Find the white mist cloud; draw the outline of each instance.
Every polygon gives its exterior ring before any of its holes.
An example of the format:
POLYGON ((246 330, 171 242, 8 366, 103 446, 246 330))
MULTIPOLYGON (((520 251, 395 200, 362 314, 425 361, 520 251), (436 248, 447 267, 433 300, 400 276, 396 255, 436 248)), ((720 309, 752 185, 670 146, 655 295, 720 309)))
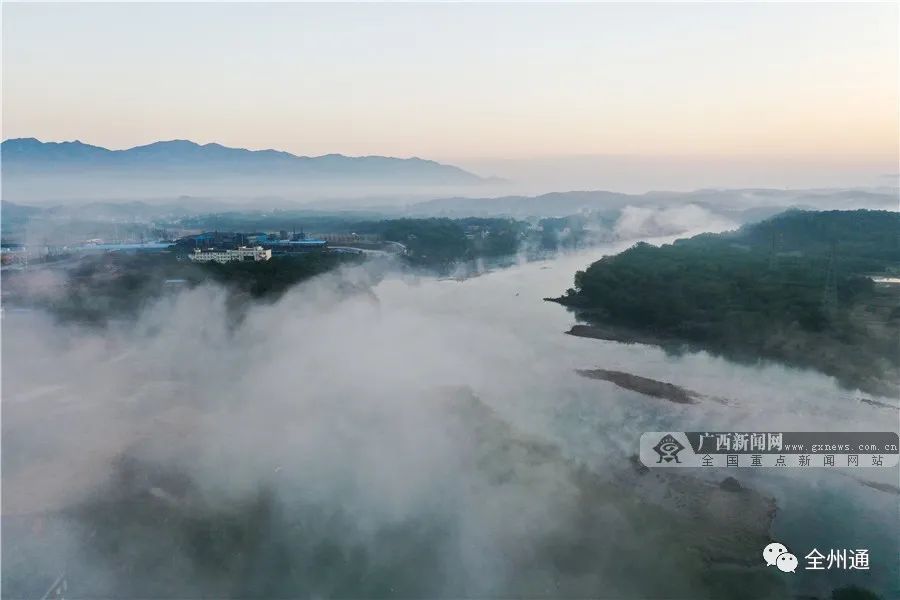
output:
POLYGON ((622 209, 621 214, 614 227, 614 231, 620 239, 630 239, 702 232, 707 231, 720 231, 736 227, 735 223, 696 204, 664 208, 628 206, 622 209))
MULTIPOLYGON (((714 364, 721 378, 694 380, 707 356, 694 355, 676 363, 661 352, 631 345, 611 353, 608 344, 561 335, 571 316, 538 298, 562 291, 585 256, 571 256, 562 264, 528 265, 542 282, 527 284, 518 268, 461 283, 419 280, 365 266, 344 269, 296 286, 276 302, 251 304, 236 310, 221 287, 203 286, 171 296, 147 308, 136 321, 94 330, 56 323, 40 313, 6 315, 3 322, 3 516, 29 522, 25 535, 4 534, 4 592, 9 595, 20 572, 55 573, 54 565, 67 563, 71 584, 94 595, 153 597, 283 595, 289 584, 312 596, 509 596, 700 597, 708 592, 694 576, 710 566, 686 561, 681 550, 692 530, 648 503, 668 497, 658 480, 644 479, 638 494, 627 461, 639 433, 666 424, 757 423, 810 421, 795 414, 801 399, 819 411, 833 384, 821 376, 782 374, 781 386, 802 382, 794 404, 777 403, 770 389, 753 388, 750 382, 766 379, 749 368, 714 364), (731 406, 671 407, 577 377, 572 370, 603 360, 610 366, 668 379, 705 392, 737 398, 731 406), (63 523, 40 544, 30 528, 37 516, 63 523), (643 560, 653 551, 653 574, 637 577, 621 564, 643 560), (124 572, 135 556, 157 557, 157 570, 124 572), (122 472, 123 455, 140 466, 122 472), (564 457, 587 463, 580 473, 564 457), (659 520, 650 533, 646 524, 650 516, 659 520), (21 549, 35 543, 33 556, 21 549)), ((720 505, 694 502, 711 529, 726 538, 735 517, 720 505)), ((832 406, 818 420, 833 423, 853 412, 832 406)), ((679 226, 694 226, 705 215, 689 209, 679 226)), ((632 227, 654 227, 654 214, 635 217, 632 227)))
MULTIPOLYGON (((135 324, 114 324, 102 331, 60 325, 37 313, 6 318, 4 336, 4 515, 67 512, 115 492, 116 466, 123 456, 186 474, 197 488, 185 499, 164 484, 147 485, 156 502, 195 502, 212 511, 242 504, 268 489, 291 527, 312 507, 334 523, 322 523, 321 542, 364 546, 373 568, 407 561, 377 545, 386 530, 412 528, 406 535, 411 549, 424 542, 439 556, 430 561, 452 578, 447 582, 423 572, 422 591, 470 589, 477 595, 505 588, 528 547, 565 531, 578 493, 567 472, 522 455, 494 466, 481 445, 502 442, 491 426, 458 417, 473 392, 464 385, 492 379, 513 383, 519 369, 488 350, 510 343, 503 331, 484 327, 482 321, 461 321, 420 292, 415 303, 387 304, 368 292, 347 292, 347 283, 372 284, 374 273, 356 267, 300 285, 273 304, 252 305, 237 317, 221 288, 206 285, 165 299, 144 311, 135 324)), ((94 579, 124 585, 104 564, 78 555, 68 559, 94 579)), ((393 279, 381 283, 382 293, 390 298, 398 288, 410 289, 414 282, 393 279)), ((78 533, 72 532, 63 547, 79 547, 78 533)), ((157 541, 134 539, 135 548, 157 541)), ((190 572, 190 559, 177 557, 190 572)), ((274 541, 287 533, 269 532, 274 541)))

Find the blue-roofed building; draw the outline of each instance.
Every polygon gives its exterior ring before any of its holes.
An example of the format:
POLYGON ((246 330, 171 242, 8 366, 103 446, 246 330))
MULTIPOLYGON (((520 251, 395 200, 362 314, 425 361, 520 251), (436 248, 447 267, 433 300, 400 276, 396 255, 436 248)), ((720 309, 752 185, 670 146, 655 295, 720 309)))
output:
POLYGON ((277 240, 269 240, 257 242, 264 247, 271 249, 275 254, 282 253, 312 251, 323 250, 327 248, 327 244, 326 240, 310 239, 284 240, 279 239, 277 240))
POLYGON ((259 246, 271 250, 273 254, 284 254, 297 252, 320 251, 327 249, 328 241, 321 239, 309 239, 302 233, 289 235, 285 232, 274 233, 254 232, 249 233, 233 232, 205 232, 179 239, 176 243, 181 254, 188 255, 196 248, 205 249, 215 248, 220 249, 234 249, 248 245, 259 246))
POLYGON ((159 252, 171 249, 174 245, 170 242, 146 242, 144 243, 102 243, 88 244, 78 247, 77 250, 84 252, 127 252, 131 253, 142 252, 159 252))

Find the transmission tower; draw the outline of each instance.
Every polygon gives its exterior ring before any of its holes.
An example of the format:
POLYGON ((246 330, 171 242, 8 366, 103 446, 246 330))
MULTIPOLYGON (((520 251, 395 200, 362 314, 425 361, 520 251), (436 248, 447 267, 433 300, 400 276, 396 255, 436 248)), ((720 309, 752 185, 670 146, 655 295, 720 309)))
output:
POLYGON ((769 271, 777 271, 779 264, 778 256, 781 249, 782 235, 776 232, 774 224, 771 231, 771 242, 768 260, 768 267, 769 271))
POLYGON ((824 313, 830 318, 836 316, 838 305, 836 267, 836 242, 832 241, 830 254, 826 270, 822 304, 824 313))

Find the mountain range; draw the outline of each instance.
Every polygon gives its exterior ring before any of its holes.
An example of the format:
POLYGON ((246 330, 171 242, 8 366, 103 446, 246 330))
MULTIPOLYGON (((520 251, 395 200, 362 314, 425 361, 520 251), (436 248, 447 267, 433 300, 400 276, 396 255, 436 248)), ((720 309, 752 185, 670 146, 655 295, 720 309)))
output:
POLYGON ((873 189, 798 189, 794 190, 755 188, 735 189, 705 189, 686 192, 652 191, 641 194, 628 194, 601 190, 556 192, 534 196, 466 197, 439 198, 413 204, 408 210, 412 215, 457 217, 470 216, 492 217, 503 216, 522 218, 533 216, 563 216, 592 211, 617 211, 629 206, 657 207, 695 205, 726 215, 738 222, 743 222, 748 218, 765 218, 788 208, 802 208, 814 210, 840 210, 864 208, 896 211, 897 203, 897 188, 873 189))
POLYGON ((1 144, 4 176, 13 176, 23 173, 97 170, 108 175, 137 172, 210 176, 259 175, 289 177, 310 180, 350 179, 356 181, 387 181, 438 184, 480 183, 484 179, 457 167, 418 158, 405 159, 380 156, 353 157, 335 154, 314 157, 300 156, 277 150, 253 150, 227 147, 216 143, 200 144, 186 140, 160 141, 123 150, 113 150, 76 141, 68 142, 43 142, 34 138, 8 139, 1 144))

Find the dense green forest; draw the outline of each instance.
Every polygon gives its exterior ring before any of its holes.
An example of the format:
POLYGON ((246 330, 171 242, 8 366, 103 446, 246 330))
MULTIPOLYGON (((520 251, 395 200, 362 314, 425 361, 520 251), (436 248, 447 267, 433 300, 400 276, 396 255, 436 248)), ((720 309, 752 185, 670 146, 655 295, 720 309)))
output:
POLYGON ((401 243, 408 249, 406 260, 414 266, 442 267, 463 261, 516 254, 527 235, 538 235, 529 229, 529 224, 523 221, 501 218, 409 218, 362 220, 351 218, 350 214, 320 215, 294 211, 276 211, 262 215, 251 213, 228 213, 183 219, 178 226, 223 231, 278 230, 316 232, 374 234, 383 240, 401 243))
POLYGON ((88 322, 101 322, 109 319, 136 315, 143 306, 168 292, 205 283, 218 283, 228 288, 234 298, 276 299, 293 285, 342 265, 362 261, 358 255, 314 252, 275 257, 263 262, 197 263, 179 259, 172 253, 137 255, 114 253, 85 257, 58 278, 53 278, 39 272, 11 272, 4 275, 4 301, 15 305, 47 308, 60 318, 88 322), (53 284, 36 285, 32 278, 53 284))
MULTIPOLYGON (((174 251, 146 255, 138 254, 112 253, 75 259, 70 256, 58 256, 59 268, 44 264, 50 271, 43 273, 38 269, 21 272, 11 271, 5 274, 3 301, 14 305, 46 307, 62 318, 86 321, 99 321, 136 314, 141 307, 169 291, 206 282, 214 282, 227 286, 236 298, 276 298, 294 284, 346 263, 364 261, 362 256, 341 253, 315 252, 274 256, 269 262, 199 263, 188 261, 183 247, 174 251), (55 282, 52 286, 32 284, 39 279, 55 282)), ((375 234, 384 240, 402 243, 408 250, 401 258, 412 266, 440 272, 448 270, 463 262, 481 258, 503 257, 516 254, 529 234, 536 235, 527 223, 510 219, 469 218, 461 219, 434 218, 430 219, 397 219, 349 223, 343 222, 341 227, 360 234, 375 234)))
POLYGON ((900 332, 900 294, 895 286, 876 285, 869 275, 895 274, 900 267, 900 213, 861 210, 820 212, 791 211, 726 234, 705 234, 660 247, 640 243, 618 255, 603 258, 575 274, 575 286, 557 301, 576 309, 584 320, 597 324, 623 326, 656 337, 663 343, 686 341, 739 358, 767 357, 820 369, 839 378, 846 385, 881 392, 891 391, 900 359, 897 337, 900 332))
POLYGON ((439 266, 482 257, 498 257, 516 253, 528 231, 528 223, 511 219, 495 218, 466 218, 460 219, 438 218, 417 219, 406 218, 358 223, 354 225, 354 232, 377 234, 384 240, 402 243, 407 247, 407 259, 414 265, 429 266, 439 266))
POLYGON ((302 229, 306 231, 335 232, 354 231, 353 226, 363 218, 375 218, 377 213, 366 214, 357 212, 325 212, 305 210, 273 210, 269 211, 234 211, 199 215, 180 218, 176 221, 165 225, 171 228, 178 228, 225 231, 298 231, 302 229))
POLYGON ((550 252, 587 246, 609 240, 618 213, 582 215, 541 219, 535 227, 524 221, 507 218, 482 218, 476 217, 460 218, 394 219, 354 224, 356 233, 375 233, 385 240, 403 243, 408 249, 407 259, 410 263, 421 266, 438 267, 479 258, 492 258, 513 255, 523 250, 530 253, 550 252))

